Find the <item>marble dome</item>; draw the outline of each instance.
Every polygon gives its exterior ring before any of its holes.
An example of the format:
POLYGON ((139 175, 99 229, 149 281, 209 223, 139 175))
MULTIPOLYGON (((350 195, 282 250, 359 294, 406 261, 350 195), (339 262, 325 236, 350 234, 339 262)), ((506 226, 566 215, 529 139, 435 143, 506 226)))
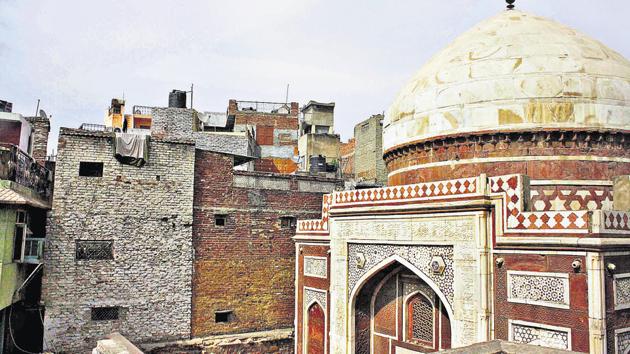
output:
POLYGON ((450 135, 458 135, 474 132, 501 130, 518 131, 545 128, 576 128, 624 130, 630 129, 630 61, 603 44, 552 20, 515 10, 504 12, 479 24, 459 37, 422 67, 401 91, 387 112, 384 124, 384 151, 387 152, 410 143, 450 135))

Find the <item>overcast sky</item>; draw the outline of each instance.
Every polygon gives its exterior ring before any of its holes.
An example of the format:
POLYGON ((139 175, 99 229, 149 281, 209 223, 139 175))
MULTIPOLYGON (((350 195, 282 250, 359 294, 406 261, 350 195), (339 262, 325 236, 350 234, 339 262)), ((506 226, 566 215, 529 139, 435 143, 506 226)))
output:
MULTIPOLYGON (((187 89, 195 83, 194 108, 204 111, 225 111, 229 99, 269 101, 284 101, 286 85, 290 84, 289 100, 304 103, 311 99, 325 102, 336 101, 335 129, 345 140, 352 136, 354 124, 386 109, 404 83, 437 51, 478 22, 503 10, 506 4, 500 0, 228 0, 221 1, 125 0, 77 1, 55 0, 0 0, 0 99, 14 102, 14 112, 31 115, 35 112, 37 99, 41 98, 41 108, 53 116, 51 145, 55 147, 59 126, 78 127, 82 122, 101 123, 111 98, 125 95, 128 105, 166 106, 170 89, 187 89)), ((599 40, 628 58, 630 54, 628 15, 630 11, 630 0, 518 0, 517 8, 556 20, 599 40)))

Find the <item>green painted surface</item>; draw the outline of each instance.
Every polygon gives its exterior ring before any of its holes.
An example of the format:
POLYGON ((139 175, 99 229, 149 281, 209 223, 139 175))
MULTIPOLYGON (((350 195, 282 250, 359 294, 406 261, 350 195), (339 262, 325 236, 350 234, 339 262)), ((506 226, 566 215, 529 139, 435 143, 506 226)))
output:
POLYGON ((16 209, 4 206, 0 206, 0 240, 2 252, 2 265, 0 268, 0 310, 10 305, 12 302, 13 293, 19 285, 19 281, 21 281, 22 276, 19 268, 19 264, 13 262, 13 248, 14 232, 16 217, 16 209))

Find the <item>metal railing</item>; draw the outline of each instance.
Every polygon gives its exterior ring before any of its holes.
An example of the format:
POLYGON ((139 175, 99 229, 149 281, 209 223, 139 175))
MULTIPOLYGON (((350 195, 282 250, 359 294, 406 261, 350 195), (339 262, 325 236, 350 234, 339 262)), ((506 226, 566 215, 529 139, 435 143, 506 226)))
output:
POLYGON ((26 238, 24 252, 23 263, 43 263, 43 257, 45 238, 26 238))
POLYGON ((260 102, 256 101, 236 101, 238 111, 248 111, 265 113, 280 114, 289 114, 291 108, 289 103, 260 102))
POLYGON ((134 115, 152 115, 152 110, 153 108, 148 106, 144 106, 134 105, 132 111, 134 115))
POLYGON ((52 194, 52 172, 41 165, 30 156, 14 145, 5 145, 0 147, 0 179, 10 180, 26 187, 32 189, 46 199, 49 199, 52 194))

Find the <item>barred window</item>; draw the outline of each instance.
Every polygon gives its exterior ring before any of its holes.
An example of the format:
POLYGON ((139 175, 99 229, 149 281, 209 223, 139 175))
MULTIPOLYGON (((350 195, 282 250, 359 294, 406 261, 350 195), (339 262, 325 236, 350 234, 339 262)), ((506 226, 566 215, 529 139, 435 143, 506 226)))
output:
POLYGON ((76 243, 76 260, 108 260, 113 259, 113 241, 95 241, 78 240, 76 243))
POLYGON ((92 307, 91 310, 91 319, 94 321, 101 321, 118 320, 120 312, 120 307, 92 307))

